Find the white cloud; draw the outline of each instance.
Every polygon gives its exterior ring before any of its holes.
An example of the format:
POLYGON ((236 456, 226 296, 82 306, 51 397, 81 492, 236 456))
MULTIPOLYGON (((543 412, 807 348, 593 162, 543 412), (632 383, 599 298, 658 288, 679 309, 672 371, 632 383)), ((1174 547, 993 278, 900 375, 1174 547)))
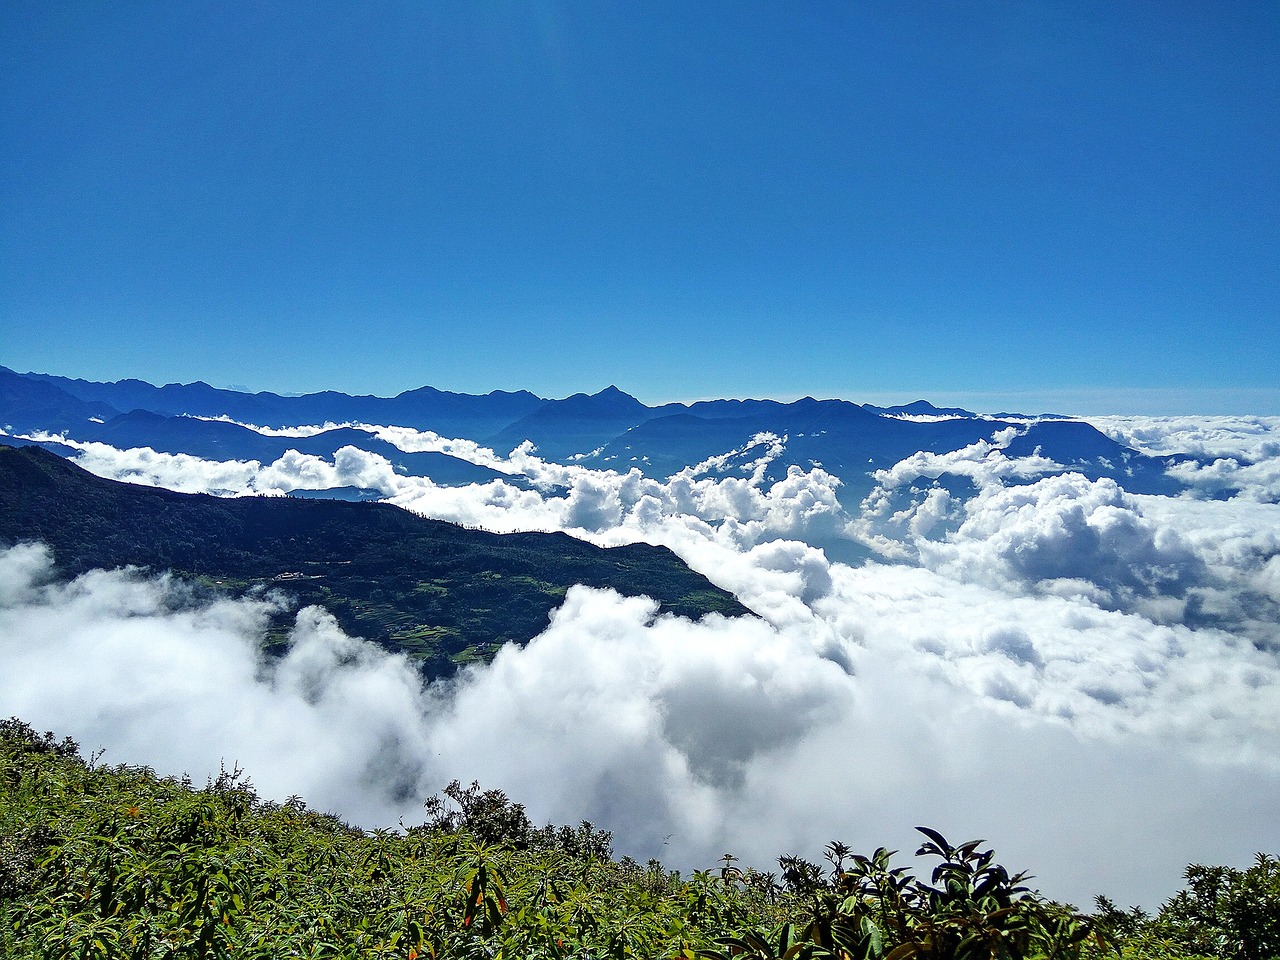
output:
POLYGON ((79 451, 71 460, 80 467, 98 476, 127 483, 162 487, 180 492, 231 496, 256 492, 254 480, 263 467, 256 461, 212 461, 189 455, 158 452, 150 448, 120 449, 104 443, 79 441, 39 430, 23 438, 43 442, 55 442, 79 451))
POLYGON ((896 413, 884 413, 879 414, 886 419, 892 419, 906 422, 923 423, 935 423, 967 418, 951 414, 940 415, 896 413))
POLYGON ((300 612, 289 654, 275 663, 264 662, 257 652, 272 600, 193 602, 186 589, 166 578, 149 581, 127 571, 91 573, 65 586, 37 587, 29 578, 43 548, 24 546, 0 556, 0 580, 26 587, 0 610, 0 653, 6 666, 0 693, 4 711, 78 737, 87 749, 109 748, 108 760, 146 763, 168 772, 216 773, 220 762, 240 761, 270 797, 300 793, 363 823, 380 823, 397 809, 398 795, 420 796, 425 737, 419 681, 413 669, 370 644, 345 637, 327 614, 314 608, 300 612), (390 769, 406 770, 412 782, 388 781, 383 774, 390 769))
MULTIPOLYGON (((0 581, 0 635, 10 639, 0 696, 34 711, 28 719, 113 748, 116 757, 200 772, 223 756, 241 760, 264 788, 305 796, 371 824, 413 818, 420 793, 456 777, 506 789, 539 817, 571 822, 586 816, 617 830, 620 848, 642 858, 682 851, 680 866, 706 866, 726 849, 763 864, 787 849, 815 854, 826 840, 909 846, 914 822, 990 838, 1012 866, 1033 868, 1048 891, 1084 903, 1097 891, 1150 906, 1175 889, 1187 861, 1234 862, 1279 845, 1274 806, 1280 772, 1280 506, 1254 493, 1229 500, 1131 495, 1110 480, 1091 481, 1041 457, 1009 458, 1004 451, 1015 430, 945 455, 923 452, 875 475, 876 488, 853 518, 838 506, 839 478, 819 468, 766 477, 787 438, 771 436, 666 479, 543 462, 527 443, 504 457, 471 442, 383 426, 370 429, 404 449, 435 449, 527 478, 529 489, 500 481, 451 489, 395 474, 384 459, 349 449, 330 462, 293 453, 272 464, 224 464, 82 444, 81 462, 105 474, 238 493, 343 484, 377 487, 402 507, 492 530, 563 529, 603 545, 642 540, 665 545, 764 617, 764 622, 655 618, 647 602, 574 589, 547 632, 524 650, 510 648, 448 689, 420 691, 404 663, 341 636, 326 618, 308 612, 295 631, 293 653, 269 670, 255 658, 261 608, 252 602, 192 608, 173 584, 101 574, 70 587, 40 587, 44 563, 28 549, 9 552, 0 581), (814 543, 854 535, 898 563, 834 564, 814 543), (216 694, 190 686, 205 676, 241 693, 234 711, 204 709, 216 694), (118 695, 91 678, 152 669, 155 679, 118 695), (191 737, 156 737, 157 719, 191 737), (129 640, 93 646, 93 633, 129 640), (203 655, 225 662, 204 672, 203 655)), ((1250 420, 1144 425, 1154 453, 1185 439, 1218 459, 1275 463, 1268 441, 1250 420)))
MULTIPOLYGON (((221 496, 280 495, 299 489, 328 489, 345 486, 355 486, 378 490, 386 497, 402 490, 408 478, 398 475, 387 458, 352 446, 345 446, 337 450, 331 460, 289 449, 277 460, 265 466, 257 461, 213 461, 190 455, 158 452, 150 448, 119 449, 104 443, 75 441, 59 436, 37 433, 30 439, 55 441, 79 451, 71 460, 91 473, 110 479, 189 493, 207 493, 221 496)), ((424 478, 412 478, 420 484, 431 484, 424 478)))
POLYGON ((1086 593, 1092 600, 1110 608, 1130 607, 1150 597, 1181 598, 1200 575, 1200 562, 1175 530, 1158 526, 1142 516, 1135 500, 1109 479, 1091 481, 1078 474, 1064 474, 1013 487, 986 487, 964 505, 964 522, 943 541, 917 537, 916 544, 921 564, 959 581, 973 580, 1015 590, 1025 586, 1048 592, 1086 593))
POLYGON ((1217 497, 1238 496, 1267 503, 1280 503, 1280 457, 1273 457, 1256 463, 1242 462, 1233 457, 1225 457, 1203 464, 1192 461, 1170 467, 1168 473, 1202 495, 1217 497))
POLYGON ((1237 457, 1253 461, 1280 456, 1280 417, 1237 416, 1183 417, 1133 417, 1109 416, 1085 418, 1094 426, 1118 442, 1150 455, 1183 454, 1200 458, 1237 457))
POLYGON ((1194 459, 1174 465, 1168 472, 1178 480, 1190 486, 1196 496, 1229 497, 1234 495, 1261 502, 1280 503, 1280 417, 1216 417, 1111 417, 1089 418, 1093 424, 1117 441, 1154 455, 1185 455, 1194 459))
POLYGON ((938 537, 953 530, 962 518, 963 501, 935 483, 942 478, 965 480, 973 489, 989 492, 1001 490, 1006 480, 1023 480, 1063 470, 1061 465, 1040 455, 1021 458, 1008 458, 1003 451, 1021 432, 1015 426, 996 431, 990 440, 981 440, 957 450, 940 454, 924 450, 872 475, 876 485, 863 501, 860 514, 845 526, 845 534, 870 546, 884 557, 900 560, 919 559, 918 541, 938 537))
POLYGON ((1280 782, 1275 746, 1275 685, 1249 685, 1218 645, 1192 653, 1167 629, 1158 643, 1122 615, 1083 611, 1062 598, 1024 598, 1012 613, 993 590, 956 586, 928 570, 826 568, 806 547, 771 544, 753 549, 762 577, 817 598, 787 626, 711 617, 699 624, 656 614, 652 602, 575 587, 543 636, 446 686, 424 689, 405 661, 343 634, 315 608, 300 612, 287 655, 271 663, 257 653, 269 600, 195 604, 177 583, 96 572, 65 586, 42 586, 41 548, 23 546, 0 556, 0 582, 11 584, 0 617, 0 703, 5 711, 111 751, 107 757, 200 777, 238 760, 268 797, 297 793, 369 826, 416 821, 422 798, 455 777, 504 788, 527 804, 533 817, 571 823, 584 816, 615 830, 618 849, 642 858, 657 855, 683 868, 710 866, 725 849, 765 866, 782 851, 814 855, 832 837, 866 850, 882 843, 907 846, 914 822, 988 837, 1011 866, 1034 866, 1047 893, 1084 902, 1096 891, 1151 904, 1174 889, 1187 858, 1237 858, 1278 841, 1269 804, 1280 782), (1086 688, 1106 682, 1120 695, 1095 699, 1086 688), (1029 706, 1010 701, 1009 691, 1025 690, 1029 706), (1140 670, 1130 663, 1140 648, 1150 657, 1140 670), (1155 693, 1130 678, 1155 676, 1155 693), (958 601, 972 614, 955 618, 958 601))
POLYGON ((221 423, 228 423, 244 427, 265 436, 295 438, 305 438, 314 436, 330 430, 339 429, 345 427, 359 427, 359 425, 347 422, 339 423, 327 421, 322 425, 305 425, 277 428, 252 424, 235 420, 228 416, 205 416, 184 414, 192 419, 221 423))
POLYGON ((257 473, 252 484, 254 491, 277 491, 286 492, 297 489, 326 489, 347 486, 375 489, 386 495, 392 495, 402 488, 406 479, 397 474, 389 461, 380 455, 367 452, 353 446, 344 446, 336 451, 332 463, 320 457, 289 450, 280 458, 257 473))
MULTIPOLYGON (((1270 586, 1270 561, 1280 545, 1280 514, 1275 505, 1247 492, 1227 502, 1130 494, 1111 479, 1091 481, 1079 474, 1054 472, 1056 466, 1033 458, 1012 461, 1003 455, 998 434, 992 444, 980 443, 951 454, 920 453, 876 474, 877 485, 864 501, 862 513, 847 526, 848 532, 891 559, 923 565, 959 582, 983 583, 1016 596, 1027 592, 1078 597, 1104 608, 1136 613, 1157 622, 1226 628, 1270 649, 1280 649, 1280 611, 1270 586)), ((1216 442, 1232 446, 1219 424, 1216 442)), ((1251 443, 1247 437, 1233 446, 1251 443)))

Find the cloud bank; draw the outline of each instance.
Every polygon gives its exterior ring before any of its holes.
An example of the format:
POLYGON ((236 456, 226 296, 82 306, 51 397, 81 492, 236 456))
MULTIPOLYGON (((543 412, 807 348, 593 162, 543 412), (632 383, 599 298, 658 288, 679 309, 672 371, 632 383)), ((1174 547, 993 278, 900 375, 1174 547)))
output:
MULTIPOLYGON (((0 557, 0 651, 7 666, 0 687, 4 709, 111 750, 107 757, 199 775, 239 761, 265 794, 281 799, 294 792, 368 826, 416 821, 422 798, 457 776, 508 789, 538 818, 571 821, 585 817, 615 829, 619 850, 688 867, 710 866, 725 849, 763 865, 782 851, 816 852, 835 836, 867 849, 882 843, 910 846, 909 827, 918 822, 991 838, 1008 862, 1036 867, 1046 892, 1083 902, 1100 889, 1145 903, 1169 893, 1188 857, 1242 857, 1275 836, 1271 802, 1280 780, 1275 753, 1276 688, 1256 685, 1219 645, 1189 654, 1173 634, 1156 646, 1137 624, 1101 611, 1088 625, 1060 598, 1049 630, 1042 600, 1011 609, 986 588, 972 587, 970 618, 956 622, 953 589, 930 572, 897 567, 897 578, 839 569, 821 606, 844 610, 776 626, 759 620, 690 622, 656 614, 653 603, 575 587, 543 636, 446 686, 424 687, 408 662, 342 633, 320 609, 300 610, 285 657, 266 662, 258 651, 270 599, 197 603, 180 584, 123 571, 91 573, 68 585, 50 585, 47 553, 26 545, 0 557), (1229 717, 1220 716, 1221 683, 1231 683, 1229 717), (1137 647, 1147 658, 1140 671, 1126 663, 1137 647), (1167 830, 1182 837, 1179 844, 1153 842, 1167 830)), ((802 590, 805 553, 757 557, 764 574, 802 590)))
MULTIPOLYGON (((852 515, 835 500, 840 479, 818 468, 765 476, 786 440, 771 436, 664 480, 543 462, 527 444, 504 457, 473 443, 395 428, 371 428, 404 449, 437 449, 529 478, 527 490, 501 481, 453 489, 395 474, 384 459, 351 448, 329 462, 299 455, 269 464, 224 464, 85 445, 80 461, 108 474, 235 493, 288 490, 332 480, 377 488, 409 510, 499 530, 563 529, 604 545, 639 540, 665 544, 764 618, 694 622, 656 615, 651 603, 575 587, 543 636, 444 686, 422 688, 408 663, 341 633, 321 610, 300 611, 288 655, 268 663, 257 654, 268 599, 197 604, 180 584, 115 571, 53 586, 45 553, 31 545, 7 552, 0 568, 0 645, 6 665, 0 695, 5 710, 166 771, 215 772, 220 759, 241 761, 268 795, 297 793, 369 826, 415 820, 422 798, 456 777, 506 789, 539 818, 571 823, 585 817, 616 831, 618 850, 687 868, 709 866, 726 850, 764 866, 783 851, 816 855, 826 840, 910 848, 915 823, 992 841, 1007 865, 1033 868, 1045 892, 1086 905, 1095 892, 1152 906, 1174 890, 1187 861, 1245 863, 1255 850, 1280 848, 1280 506, 1258 485, 1227 499, 1204 486, 1179 499, 1132 495, 1110 480, 1091 481, 1040 457, 1006 457, 1007 434, 948 455, 919 454, 875 475, 876 488, 852 515), (833 562, 817 545, 852 537, 879 556, 858 567, 833 562)), ((1252 426, 1163 421, 1143 435, 1149 444, 1203 443, 1205 455, 1265 466, 1278 458, 1252 426)))
POLYGON ((1144 452, 1161 455, 1180 454, 1193 458, 1174 467, 1170 472, 1202 497, 1240 497, 1267 503, 1280 503, 1280 417, 1224 417, 1119 417, 1091 418, 1090 422, 1116 440, 1144 452))

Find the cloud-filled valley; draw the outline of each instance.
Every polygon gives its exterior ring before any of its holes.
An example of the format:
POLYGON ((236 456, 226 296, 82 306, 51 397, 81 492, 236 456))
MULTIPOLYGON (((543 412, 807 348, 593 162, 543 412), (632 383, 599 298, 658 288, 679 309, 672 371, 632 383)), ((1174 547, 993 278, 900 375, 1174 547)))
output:
MULTIPOLYGON (((915 823, 989 839, 1009 865, 1033 867, 1045 892, 1086 905, 1095 892, 1151 906, 1173 891, 1187 861, 1237 862, 1276 846, 1280 759, 1280 419, 1111 418, 1092 422, 1132 463, 1134 492, 1119 461, 1096 469, 1065 463, 1062 448, 1027 444, 1028 423, 969 423, 953 443, 866 465, 858 477, 832 460, 805 456, 821 435, 762 430, 674 472, 608 468, 597 457, 547 459, 529 442, 509 452, 413 427, 343 423, 406 454, 441 453, 495 473, 485 482, 441 484, 398 468, 395 455, 342 445, 329 456, 292 450, 268 462, 214 459, 25 431, 26 438, 63 443, 78 464, 102 476, 183 490, 240 495, 354 487, 423 515, 496 531, 561 530, 605 546, 642 540, 666 546, 761 617, 690 622, 610 592, 574 587, 542 636, 444 682, 425 685, 408 661, 342 632, 322 610, 299 610, 288 652, 274 660, 260 653, 269 596, 209 601, 172 579, 132 571, 96 572, 67 584, 54 579, 48 551, 27 544, 2 555, 3 708, 111 751, 107 756, 200 776, 236 760, 270 796, 297 794, 367 825, 413 823, 424 797, 454 778, 505 788, 541 820, 591 820, 614 831, 619 851, 685 868, 710 866, 726 849, 759 865, 786 851, 814 856, 833 837, 864 851, 881 844, 908 848, 915 823), (1176 482, 1177 495, 1143 478, 1156 465, 1176 482)), ((255 432, 287 439, 322 436, 323 427, 275 425, 255 432)))

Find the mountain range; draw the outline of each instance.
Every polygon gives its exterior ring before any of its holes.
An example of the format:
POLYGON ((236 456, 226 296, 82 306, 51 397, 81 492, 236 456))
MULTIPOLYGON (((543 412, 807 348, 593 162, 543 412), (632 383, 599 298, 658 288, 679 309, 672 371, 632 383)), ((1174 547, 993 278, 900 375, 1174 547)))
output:
MULTIPOLYGON (((275 461, 289 449, 329 458, 344 445, 385 456, 399 472, 452 486, 500 479, 518 485, 524 481, 493 468, 442 453, 407 453, 364 430, 339 425, 307 437, 268 436, 240 424, 274 428, 358 423, 401 426, 476 441, 503 454, 528 441, 545 460, 664 478, 702 464, 702 473, 740 475, 760 456, 753 442, 764 434, 784 441, 767 467, 767 479, 782 479, 790 466, 820 467, 841 477, 840 501, 854 509, 873 484, 872 474, 918 452, 949 453, 986 439, 1011 426, 1018 434, 1004 449, 1007 456, 1038 454, 1093 479, 1110 476, 1131 492, 1173 494, 1183 487, 1165 471, 1173 458, 1145 456, 1114 441, 1087 423, 1046 414, 982 416, 959 408, 938 408, 924 401, 884 408, 841 400, 716 400, 648 406, 614 386, 561 399, 542 399, 527 391, 466 395, 423 387, 388 398, 325 392, 295 397, 218 389, 202 383, 155 386, 136 380, 102 383, 0 368, 0 424, 9 435, 0 441, 17 445, 22 435, 42 431, 75 440, 223 460, 275 461)), ((34 441, 64 456, 75 450, 47 437, 34 441)))

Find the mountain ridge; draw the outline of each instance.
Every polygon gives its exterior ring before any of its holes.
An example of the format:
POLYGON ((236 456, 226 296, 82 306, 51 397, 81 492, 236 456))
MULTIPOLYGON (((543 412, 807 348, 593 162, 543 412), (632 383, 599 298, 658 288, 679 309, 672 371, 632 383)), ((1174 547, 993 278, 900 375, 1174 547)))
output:
MULTIPOLYGON (((432 675, 446 675, 458 664, 491 657, 505 642, 525 643, 546 628, 550 614, 573 584, 615 589, 625 595, 654 597, 662 611, 696 618, 714 612, 736 617, 751 614, 736 598, 693 571, 666 548, 640 543, 605 549, 561 533, 493 533, 417 516, 390 504, 281 497, 222 498, 117 482, 94 476, 57 455, 37 448, 0 445, 0 544, 46 542, 64 576, 131 565, 172 572, 214 591, 241 594, 254 588, 283 588, 301 604, 319 603, 333 613, 344 630, 416 657, 432 675)), ((278 636, 288 625, 277 621, 278 636)))
POLYGON ((331 391, 294 398, 220 390, 203 383, 152 387, 139 380, 102 384, 38 374, 20 375, 0 366, 0 422, 30 429, 65 430, 75 439, 129 444, 222 459, 274 459, 290 449, 331 458, 337 439, 387 458, 406 473, 446 484, 515 480, 477 464, 404 452, 366 433, 325 431, 312 438, 269 438, 243 427, 219 433, 195 420, 152 421, 154 432, 127 428, 145 418, 101 406, 114 389, 122 399, 150 398, 161 409, 149 412, 170 418, 176 396, 204 404, 199 415, 267 426, 361 422, 410 427, 482 443, 502 455, 529 441, 542 459, 602 469, 631 470, 659 479, 751 445, 753 437, 767 433, 787 440, 766 476, 777 480, 793 465, 807 470, 818 464, 842 478, 841 501, 853 507, 870 488, 872 474, 920 451, 945 454, 991 438, 995 432, 1012 427, 1019 434, 1006 450, 1011 457, 1035 452, 1093 479, 1109 477, 1137 493, 1176 493, 1184 487, 1165 472, 1170 459, 1146 456, 1118 445, 1086 422, 1049 415, 1039 418, 982 416, 958 407, 937 407, 923 399, 899 406, 877 407, 840 399, 758 400, 710 400, 649 406, 612 384, 594 393, 544 400, 527 391, 473 395, 448 393, 426 385, 390 398, 350 396, 331 391), (1053 423, 1073 423, 1069 429, 1052 428, 1053 423))

